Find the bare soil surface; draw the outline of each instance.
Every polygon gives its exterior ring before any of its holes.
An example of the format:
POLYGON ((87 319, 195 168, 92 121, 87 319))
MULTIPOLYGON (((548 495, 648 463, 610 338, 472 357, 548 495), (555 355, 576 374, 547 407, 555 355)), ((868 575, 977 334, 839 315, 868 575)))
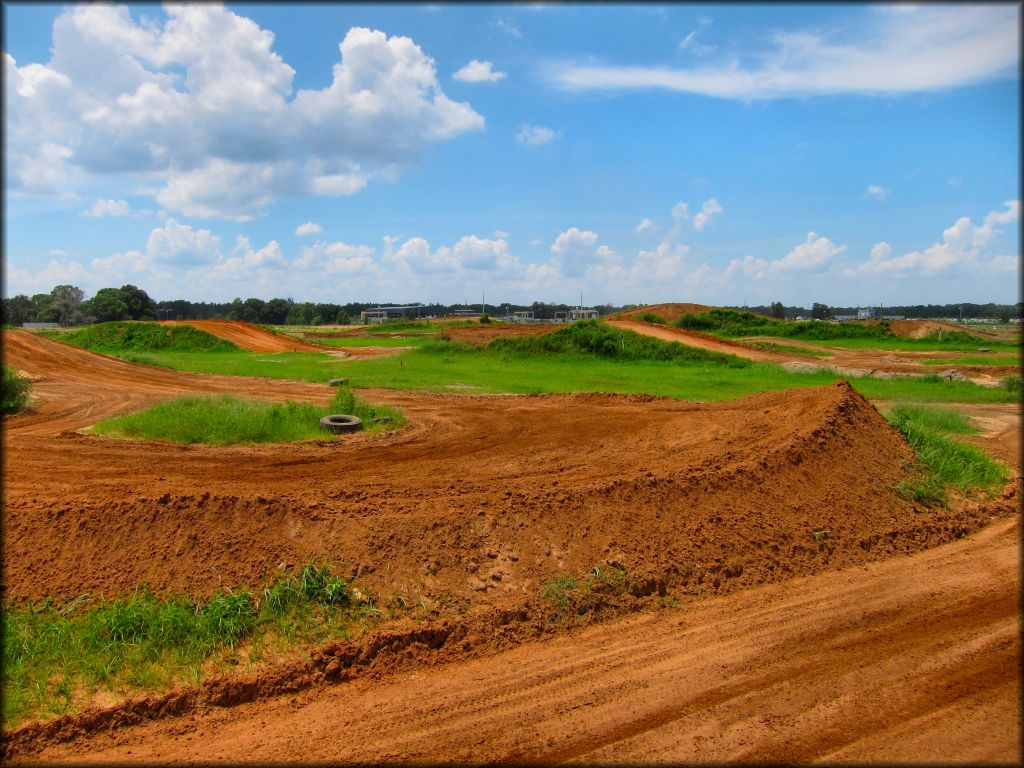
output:
POLYGON ((1021 366, 924 365, 923 360, 957 357, 957 352, 890 351, 865 349, 851 349, 807 343, 792 339, 781 339, 774 337, 751 337, 745 341, 760 341, 823 351, 831 353, 830 359, 788 351, 759 349, 708 334, 633 320, 608 320, 607 324, 668 341, 677 341, 686 345, 758 361, 772 362, 805 370, 820 368, 832 369, 841 374, 858 375, 870 374, 882 377, 889 375, 940 375, 944 372, 956 371, 967 379, 986 386, 997 386, 1003 378, 1010 375, 1020 375, 1021 366))
MULTIPOLYGON (((946 584, 947 560, 904 560, 900 568, 876 563, 968 536, 1002 516, 1015 521, 1019 503, 1016 480, 995 501, 926 509, 903 500, 894 491, 913 453, 875 408, 844 382, 703 405, 639 395, 472 396, 364 390, 369 399, 401 406, 411 424, 384 436, 353 435, 300 444, 226 448, 121 441, 73 432, 104 417, 189 391, 231 391, 245 396, 327 403, 332 391, 322 385, 180 373, 86 352, 21 331, 3 333, 5 361, 34 377, 32 412, 4 419, 4 600, 71 599, 85 592, 113 597, 147 583, 156 592, 211 594, 223 586, 259 586, 285 563, 326 562, 382 598, 397 594, 430 607, 452 600, 473 607, 464 623, 368 640, 370 647, 321 651, 319 666, 278 670, 273 685, 233 683, 202 701, 231 705, 256 697, 251 721, 243 708, 206 714, 171 697, 154 709, 191 718, 155 721, 154 732, 102 731, 131 717, 92 713, 59 725, 100 740, 68 746, 67 759, 183 759, 190 743, 199 759, 260 760, 550 760, 725 759, 752 753, 774 761, 904 754, 920 727, 945 739, 949 756, 1005 756, 1012 730, 1006 702, 1018 694, 1015 583, 1006 573, 1015 527, 955 556, 974 563, 946 584), (710 612, 704 618, 644 616, 548 645, 524 646, 488 670, 471 661, 548 631, 535 597, 552 574, 621 564, 637 584, 635 599, 674 598, 710 612), (407 670, 379 686, 360 674, 352 685, 310 689, 310 681, 343 679, 358 658, 382 674, 407 670), (435 659, 454 662, 437 676, 428 667, 435 659), (301 692, 295 700, 260 698, 289 690, 301 692), (856 588, 863 567, 881 576, 856 588), (427 689, 388 688, 419 680, 427 689), (919 561, 929 575, 908 576, 919 561)), ((27 727, 7 747, 26 756, 50 743, 56 731, 27 727)), ((1019 426, 1000 411, 990 415, 994 439, 1019 426)))
POLYGON ((125 727, 96 729, 68 744, 56 739, 19 740, 7 756, 17 762, 171 762, 218 761, 370 763, 444 762, 727 763, 1020 763, 1019 518, 998 522, 970 538, 907 557, 763 587, 609 622, 495 655, 435 665, 440 654, 420 645, 419 662, 340 684, 324 680, 304 690, 229 707, 211 706, 125 727))
POLYGON ((247 322, 222 320, 190 320, 186 321, 161 321, 161 325, 189 325, 229 341, 246 350, 264 352, 313 351, 323 352, 332 350, 323 346, 299 340, 287 335, 275 333, 247 322))
POLYGON ((660 316, 670 323, 674 322, 682 315, 694 314, 712 310, 715 307, 692 303, 678 303, 672 302, 645 306, 617 313, 611 317, 618 319, 636 319, 643 314, 652 313, 660 316))

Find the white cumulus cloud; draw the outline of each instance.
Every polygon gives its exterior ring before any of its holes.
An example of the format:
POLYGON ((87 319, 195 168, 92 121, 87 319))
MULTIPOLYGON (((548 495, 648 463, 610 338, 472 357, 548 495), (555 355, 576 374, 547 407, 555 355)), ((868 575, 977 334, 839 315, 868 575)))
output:
POLYGON ((723 212, 723 209, 715 198, 711 198, 702 204, 701 211, 696 214, 693 218, 693 227, 695 231, 700 232, 710 223, 712 218, 716 215, 723 212))
POLYGON ((321 224, 309 221, 298 226, 295 231, 295 235, 302 236, 321 233, 323 230, 321 224))
POLYGON ((941 240, 922 250, 914 250, 894 256, 891 244, 883 241, 873 246, 868 260, 844 271, 843 275, 850 278, 859 275, 892 275, 901 276, 911 274, 931 275, 964 267, 992 267, 1002 270, 1010 258, 1019 264, 1020 254, 991 254, 991 249, 1001 232, 1001 227, 1020 221, 1020 200, 1013 200, 1005 202, 1003 211, 994 211, 987 214, 980 225, 975 223, 968 217, 961 217, 950 227, 943 231, 941 240))
POLYGON ((500 81, 506 77, 507 73, 494 70, 492 62, 473 59, 467 64, 454 73, 453 78, 460 81, 469 83, 492 82, 500 81))
POLYGON ((94 217, 98 218, 107 216, 118 217, 126 216, 130 214, 130 206, 127 201, 119 199, 113 199, 101 198, 96 200, 91 208, 82 212, 81 215, 89 217, 94 217))
POLYGON ((410 38, 355 26, 344 33, 329 85, 320 89, 293 89, 294 69, 273 50, 274 34, 219 4, 165 5, 167 21, 136 20, 126 6, 70 4, 55 20, 50 62, 19 64, 4 53, 6 167, 10 191, 66 195, 81 184, 108 175, 132 174, 156 185, 149 192, 169 210, 191 216, 244 220, 254 218, 276 199, 288 196, 355 194, 377 176, 390 178, 426 152, 429 145, 484 128, 484 119, 467 104, 449 100, 439 84, 434 60, 410 38))
POLYGON ((649 218, 643 218, 637 225, 634 231, 638 234, 642 234, 655 230, 655 223, 649 218))
POLYGON ((516 142, 522 145, 531 146, 538 146, 546 144, 550 142, 558 136, 558 133, 551 128, 526 124, 522 126, 516 135, 516 142))
POLYGON ((878 185, 869 185, 866 190, 865 194, 870 198, 875 200, 882 201, 886 200, 889 194, 888 190, 878 185))

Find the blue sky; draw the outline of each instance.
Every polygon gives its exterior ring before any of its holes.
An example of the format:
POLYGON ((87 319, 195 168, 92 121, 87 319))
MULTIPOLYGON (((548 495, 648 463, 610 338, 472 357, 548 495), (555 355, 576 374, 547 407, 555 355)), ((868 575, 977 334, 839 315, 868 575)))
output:
POLYGON ((67 282, 87 292, 132 282, 157 299, 227 300, 250 297, 329 301, 487 302, 646 303, 681 300, 712 304, 887 304, 1017 301, 1020 264, 1020 5, 414 5, 54 5, 5 3, 5 295, 43 292, 67 282))

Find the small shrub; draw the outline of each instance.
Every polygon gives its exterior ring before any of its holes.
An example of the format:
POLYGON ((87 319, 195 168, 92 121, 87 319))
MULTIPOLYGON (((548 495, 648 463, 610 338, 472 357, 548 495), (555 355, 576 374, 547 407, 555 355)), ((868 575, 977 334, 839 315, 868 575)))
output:
POLYGON ((663 325, 667 325, 667 319, 653 312, 647 311, 637 316, 637 319, 641 321, 646 322, 663 325))
POLYGON ((490 324, 493 322, 491 317, 485 313, 481 315, 479 320, 480 324, 490 324))
POLYGON ((17 413, 27 408, 30 398, 31 381, 26 377, 22 376, 12 367, 3 364, 2 381, 2 392, 0 392, 0 413, 5 415, 17 413))

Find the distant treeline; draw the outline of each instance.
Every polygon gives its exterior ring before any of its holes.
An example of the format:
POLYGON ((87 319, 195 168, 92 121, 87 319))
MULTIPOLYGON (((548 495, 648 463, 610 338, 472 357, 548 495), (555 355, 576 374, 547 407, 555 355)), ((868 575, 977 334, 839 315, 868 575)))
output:
MULTIPOLYGON (((259 299, 255 298, 237 298, 230 302, 195 302, 184 300, 155 301, 144 290, 133 285, 100 289, 93 298, 85 299, 82 289, 66 285, 56 287, 50 292, 32 296, 22 295, 3 299, 2 311, 4 324, 17 325, 27 322, 56 322, 63 326, 123 320, 195 320, 218 319, 237 320, 260 324, 287 325, 347 324, 359 321, 361 312, 379 307, 405 306, 404 302, 353 302, 342 304, 323 302, 298 302, 290 298, 259 299)), ((533 311, 535 319, 553 319, 556 312, 567 312, 573 305, 534 302, 530 305, 496 304, 427 304, 409 307, 403 314, 410 319, 447 315, 460 311, 482 312, 499 318, 517 311, 533 311)), ((602 315, 615 311, 617 307, 607 305, 596 307, 602 315)))
MULTIPOLYGON (((194 302, 186 300, 154 301, 145 290, 129 284, 118 288, 103 288, 88 300, 80 288, 68 285, 57 286, 49 293, 16 296, 2 299, 3 324, 18 325, 27 322, 55 322, 65 326, 122 320, 182 320, 225 319, 277 325, 347 324, 358 321, 362 311, 382 306, 399 306, 404 302, 353 302, 342 304, 323 302, 298 302, 290 298, 259 299, 255 298, 236 298, 230 302, 194 302)), ((881 308, 876 314, 897 314, 909 318, 992 318, 1004 321, 1021 317, 1024 304, 959 304, 895 306, 881 308)), ((566 312, 575 305, 535 302, 529 305, 503 304, 424 304, 406 310, 405 315, 410 318, 450 315, 459 311, 483 312, 496 317, 508 316, 517 311, 532 311, 536 320, 553 320, 558 312, 566 312)), ((858 307, 831 307, 815 302, 810 309, 776 302, 768 306, 747 306, 730 308, 778 318, 794 319, 799 316, 823 319, 837 315, 856 314, 858 307)), ((601 305, 595 307, 602 316, 623 309, 633 309, 636 305, 615 306, 601 305)))

